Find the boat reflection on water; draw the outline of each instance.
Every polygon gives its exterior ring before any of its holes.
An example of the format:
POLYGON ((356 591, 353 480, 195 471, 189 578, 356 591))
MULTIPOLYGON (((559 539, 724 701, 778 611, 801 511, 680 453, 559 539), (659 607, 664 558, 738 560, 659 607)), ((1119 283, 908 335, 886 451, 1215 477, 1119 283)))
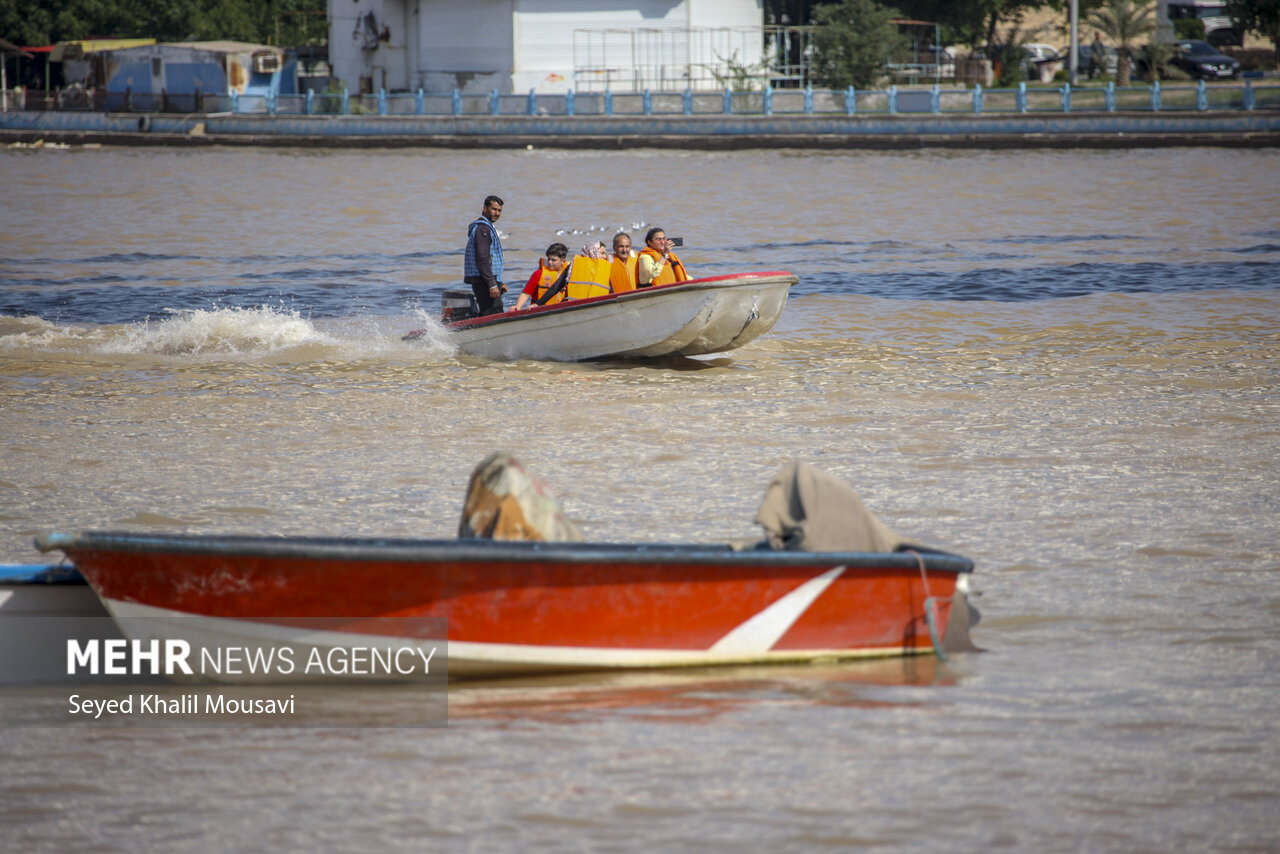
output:
POLYGON ((640 720, 680 723, 712 722, 721 716, 747 706, 780 705, 868 708, 916 706, 921 704, 871 697, 867 689, 919 686, 947 686, 956 684, 963 671, 930 655, 895 658, 802 664, 565 674, 458 683, 449 685, 449 719, 455 722, 470 719, 543 721, 569 723, 600 712, 618 713, 640 720))

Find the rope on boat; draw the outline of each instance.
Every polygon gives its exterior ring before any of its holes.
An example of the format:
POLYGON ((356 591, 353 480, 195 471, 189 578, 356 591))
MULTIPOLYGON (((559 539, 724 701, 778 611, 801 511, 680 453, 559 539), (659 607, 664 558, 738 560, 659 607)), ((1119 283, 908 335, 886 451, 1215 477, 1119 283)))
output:
POLYGON ((954 602, 954 596, 946 597, 935 597, 931 595, 924 559, 920 553, 912 549, 905 549, 916 557, 922 580, 926 597, 924 601, 924 613, 933 650, 938 660, 946 662, 948 658, 941 640, 938 628, 937 602, 941 601, 954 602))

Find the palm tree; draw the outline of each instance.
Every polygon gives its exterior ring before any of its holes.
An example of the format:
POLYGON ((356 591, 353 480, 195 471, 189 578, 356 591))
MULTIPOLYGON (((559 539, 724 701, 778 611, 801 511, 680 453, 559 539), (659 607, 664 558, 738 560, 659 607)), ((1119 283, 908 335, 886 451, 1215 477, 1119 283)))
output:
POLYGON ((1144 47, 1143 52, 1147 70, 1147 82, 1153 82, 1167 75, 1170 63, 1175 54, 1175 48, 1172 42, 1164 42, 1153 39, 1144 47))
POLYGON ((1088 24, 1099 31, 1117 47, 1117 85, 1123 87, 1129 84, 1131 61, 1131 46, 1135 41, 1155 28, 1154 12, 1156 5, 1155 0, 1135 3, 1131 0, 1110 0, 1107 4, 1093 11, 1087 19, 1088 24))

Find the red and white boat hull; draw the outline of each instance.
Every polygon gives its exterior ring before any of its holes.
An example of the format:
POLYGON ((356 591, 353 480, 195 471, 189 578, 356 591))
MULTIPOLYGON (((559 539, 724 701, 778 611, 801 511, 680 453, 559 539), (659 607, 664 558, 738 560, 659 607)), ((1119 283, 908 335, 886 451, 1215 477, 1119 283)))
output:
POLYGON ((136 621, 195 615, 209 637, 242 638, 255 632, 279 637, 301 618, 331 618, 338 632, 359 633, 370 618, 437 618, 446 623, 450 677, 567 670, 718 665, 932 653, 948 622, 958 580, 972 568, 967 559, 939 553, 827 554, 674 546, 505 543, 486 541, 385 541, 246 538, 150 537, 93 533, 42 537, 42 547, 66 550, 127 633, 136 621))

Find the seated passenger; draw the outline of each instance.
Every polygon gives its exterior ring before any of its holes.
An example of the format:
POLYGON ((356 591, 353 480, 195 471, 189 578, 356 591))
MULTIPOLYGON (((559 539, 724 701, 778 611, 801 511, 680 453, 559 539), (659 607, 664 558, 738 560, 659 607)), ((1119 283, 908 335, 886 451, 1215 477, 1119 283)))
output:
POLYGON ((610 282, 614 293, 621 293, 635 289, 636 285, 637 261, 638 256, 632 249, 632 241, 628 234, 623 232, 616 235, 613 239, 613 256, 610 282))
MULTIPOLYGON (((568 249, 565 244, 557 242, 548 246, 544 258, 539 259, 539 269, 532 274, 517 301, 513 310, 521 310, 532 301, 537 302, 543 298, 556 282, 560 275, 567 265, 568 249)), ((545 301, 549 304, 564 300, 564 290, 545 301)))
POLYGON ((583 299, 606 295, 613 292, 610 279, 612 267, 610 251, 601 241, 583 246, 581 252, 572 259, 565 280, 566 299, 583 299))
POLYGON ((667 239, 663 228, 650 228, 646 235, 646 247, 639 252, 636 280, 637 287, 642 288, 658 285, 665 285, 686 281, 690 279, 683 265, 671 249, 672 243, 667 239))

